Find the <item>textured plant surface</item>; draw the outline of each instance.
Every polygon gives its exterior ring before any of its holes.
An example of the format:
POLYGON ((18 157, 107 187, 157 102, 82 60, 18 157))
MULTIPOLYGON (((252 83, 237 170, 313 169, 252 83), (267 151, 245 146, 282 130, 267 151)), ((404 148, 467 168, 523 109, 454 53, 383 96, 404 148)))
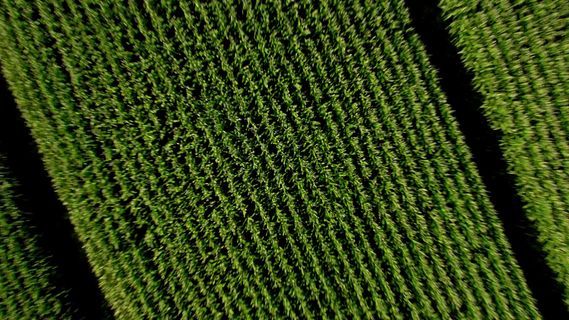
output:
POLYGON ((490 122, 502 135, 501 141, 504 154, 516 179, 527 214, 537 227, 539 238, 547 255, 547 260, 565 291, 565 302, 569 306, 569 104, 569 63, 568 59, 569 45, 569 7, 565 1, 554 0, 538 1, 482 1, 470 2, 443 0, 441 4, 457 43, 462 50, 464 62, 475 73, 474 82, 484 99, 482 107, 490 122))
MULTIPOLYGON (((540 315, 448 103, 402 0, 318 1, 190 1, 0 0, 0 57, 5 76, 39 149, 58 196, 65 205, 107 301, 118 319, 290 318, 475 319, 539 319, 540 315)), ((565 69, 563 25, 540 26, 538 4, 514 8, 500 2, 463 7, 457 2, 441 2, 468 67, 476 73, 475 82, 485 99, 483 109, 503 134, 503 148, 531 216, 536 221, 551 264, 565 282, 567 275, 567 206, 569 202, 567 156, 567 73, 553 68, 565 69), (539 27, 560 32, 539 39, 539 27), (530 14, 510 16, 511 9, 530 14)), ((17 234, 2 226, 8 241, 17 234)), ((19 290, 12 299, 22 299, 29 291, 19 290)), ((27 269, 2 265, 1 271, 27 269)), ((45 294, 40 297, 56 299, 58 295, 45 294)))
POLYGON ((5 319, 45 319, 68 318, 73 314, 70 308, 69 299, 67 291, 59 286, 56 279, 58 270, 48 254, 40 246, 36 231, 27 218, 28 213, 23 211, 18 207, 15 189, 16 184, 5 166, 4 157, 0 154, 0 294, 0 318, 5 319))

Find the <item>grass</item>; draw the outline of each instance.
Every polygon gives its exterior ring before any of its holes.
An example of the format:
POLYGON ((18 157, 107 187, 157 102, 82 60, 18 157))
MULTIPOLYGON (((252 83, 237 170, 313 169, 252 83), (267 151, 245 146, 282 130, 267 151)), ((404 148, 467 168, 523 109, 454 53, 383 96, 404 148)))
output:
POLYGON ((5 158, 0 153, 0 270, 0 316, 4 319, 56 319, 70 318, 73 314, 68 293, 65 288, 59 286, 57 265, 41 246, 37 231, 28 219, 29 213, 21 210, 17 203, 16 183, 5 165, 5 158))
POLYGON ((515 176, 521 197, 525 204, 525 213, 535 225, 548 263, 557 275, 558 281, 565 291, 565 303, 569 306, 569 210, 569 108, 569 64, 567 57, 569 42, 566 31, 569 24, 569 7, 562 1, 553 0, 541 1, 479 1, 478 5, 445 0, 440 3, 446 15, 457 44, 462 49, 464 62, 474 73, 474 83, 484 99, 482 109, 494 128, 501 132, 501 144, 504 155, 509 163, 509 170, 515 176))
POLYGON ((263 4, 213 2, 206 4, 172 1, 129 1, 122 5, 97 1, 41 1, 3 0, 0 6, 0 53, 6 77, 42 154, 59 196, 67 208, 105 295, 118 318, 329 318, 464 318, 537 319, 539 314, 455 121, 402 1, 270 2, 263 4))

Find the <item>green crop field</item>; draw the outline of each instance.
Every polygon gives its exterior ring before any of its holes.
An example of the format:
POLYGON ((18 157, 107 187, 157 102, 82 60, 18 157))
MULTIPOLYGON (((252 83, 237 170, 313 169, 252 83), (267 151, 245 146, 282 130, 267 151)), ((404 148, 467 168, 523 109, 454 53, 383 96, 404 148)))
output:
POLYGON ((462 50, 465 63, 475 74, 474 82, 484 99, 482 107, 490 122, 502 135, 502 147, 511 171, 515 175, 528 217, 536 224, 540 240, 547 255, 547 261, 558 275, 558 279, 565 291, 565 303, 569 305, 569 57, 569 5, 564 1, 555 0, 537 1, 505 1, 480 1, 478 5, 458 1, 446 0, 441 3, 457 42, 462 50))
POLYGON ((17 183, 4 166, 5 158, 0 154, 0 267, 2 271, 0 275, 0 317, 4 319, 59 319, 68 318, 73 314, 70 308, 68 293, 65 288, 58 286, 57 275, 58 269, 56 265, 41 247, 36 231, 27 218, 28 213, 21 210, 16 203, 17 199, 14 188, 17 183))
MULTIPOLYGON (((403 0, 316 1, 34 0, 0 0, 0 63, 11 92, 34 139, 57 196, 65 207, 104 297, 117 319, 314 319, 541 319, 539 307, 505 232, 502 223, 434 67, 403 0)), ((569 177, 569 128, 566 25, 568 7, 555 0, 513 8, 504 1, 485 1, 465 7, 449 0, 440 3, 452 34, 484 100, 481 109, 501 135, 501 145, 528 215, 535 224, 548 262, 563 287, 568 285, 569 177), (547 19, 541 16, 553 10, 557 16, 547 19)), ((13 227, 26 216, 13 205, 10 179, 1 174, 2 235, 0 307, 5 319, 74 318, 71 311, 82 308, 48 281, 59 270, 48 265, 49 257, 33 250, 33 231, 13 227), (8 262, 21 256, 27 250, 21 264, 8 262)))

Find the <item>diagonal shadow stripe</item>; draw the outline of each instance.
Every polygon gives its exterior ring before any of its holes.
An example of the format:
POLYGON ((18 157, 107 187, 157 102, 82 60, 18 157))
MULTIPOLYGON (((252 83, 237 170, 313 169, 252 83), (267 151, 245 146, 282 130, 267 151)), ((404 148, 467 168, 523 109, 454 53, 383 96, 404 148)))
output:
POLYGON ((545 319, 569 319, 569 314, 563 303, 563 291, 556 281, 554 273, 546 263, 545 254, 539 245, 536 230, 523 211, 523 204, 517 192, 513 176, 508 173, 506 161, 503 156, 499 143, 501 139, 500 133, 492 129, 482 112, 482 97, 473 86, 473 76, 465 67, 461 60, 457 47, 453 45, 451 38, 437 1, 413 0, 404 0, 410 12, 412 24, 425 45, 431 63, 438 71, 440 85, 445 93, 467 143, 473 155, 474 160, 494 206, 498 214, 517 260, 523 271, 529 287, 533 294, 540 312, 545 319))
POLYGON ((28 220, 36 231, 41 250, 50 256, 57 269, 57 285, 69 291, 72 306, 77 317, 84 319, 107 319, 112 318, 112 312, 104 299, 85 253, 68 218, 68 211, 58 199, 52 187, 50 179, 44 167, 34 141, 30 134, 11 94, 4 78, 0 76, 0 129, 1 151, 5 156, 8 168, 19 184, 15 189, 18 195, 16 205, 24 212, 28 213, 28 220))

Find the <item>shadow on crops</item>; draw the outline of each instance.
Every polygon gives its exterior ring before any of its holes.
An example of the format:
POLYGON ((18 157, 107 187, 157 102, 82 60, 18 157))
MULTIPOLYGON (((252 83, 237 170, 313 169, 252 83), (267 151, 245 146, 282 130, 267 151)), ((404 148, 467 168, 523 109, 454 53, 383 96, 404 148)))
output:
POLYGON ((71 300, 71 306, 75 311, 75 317, 86 319, 98 319, 111 318, 111 312, 101 293, 95 276, 92 271, 71 223, 68 218, 67 210, 58 199, 52 187, 50 179, 43 166, 34 141, 29 132, 3 77, 0 76, 0 151, 5 155, 7 168, 19 185, 14 189, 17 194, 16 204, 20 210, 26 214, 29 225, 24 226, 34 230, 41 252, 51 257, 51 262, 55 264, 56 270, 56 285, 61 289, 68 290, 71 300))
POLYGON ((563 303, 563 293, 556 281, 554 272, 550 269, 545 260, 545 255, 538 243, 536 230, 523 211, 523 204, 516 190, 514 177, 507 172, 507 164, 500 149, 499 142, 501 138, 500 133, 492 129, 482 113, 482 98, 473 86, 473 76, 463 65, 457 49, 451 42, 451 37, 447 29, 448 25, 442 19, 442 15, 437 1, 413 0, 405 0, 410 12, 413 25, 425 45, 431 64, 437 69, 441 86, 445 94, 464 135, 494 206, 498 213, 517 260, 523 271, 541 313, 545 319, 569 319, 569 315, 563 303))

